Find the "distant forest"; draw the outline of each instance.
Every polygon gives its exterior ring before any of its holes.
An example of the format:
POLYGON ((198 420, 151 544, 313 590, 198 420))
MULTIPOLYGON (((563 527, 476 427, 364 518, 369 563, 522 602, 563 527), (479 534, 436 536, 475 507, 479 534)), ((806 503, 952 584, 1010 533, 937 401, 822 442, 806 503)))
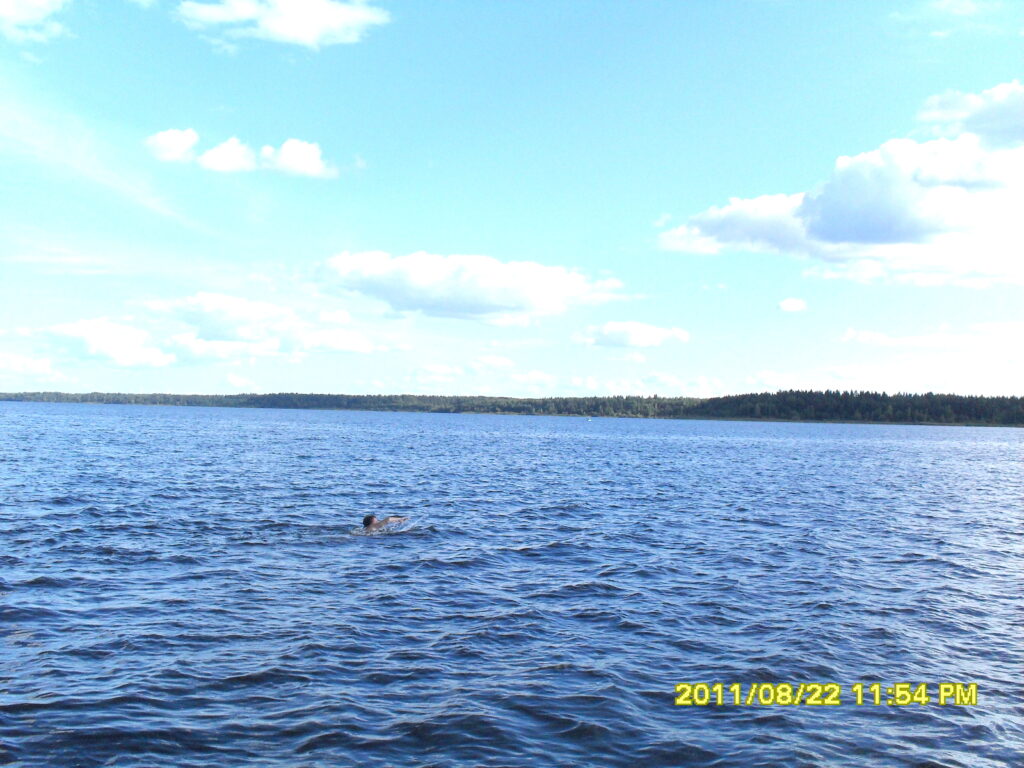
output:
POLYGON ((987 397, 938 394, 889 394, 869 392, 813 391, 790 391, 698 399, 630 396, 525 398, 472 396, 277 394, 201 395, 100 393, 74 394, 54 392, 0 393, 0 400, 46 402, 268 408, 586 416, 611 417, 866 422, 930 424, 1024 425, 1024 397, 987 397))

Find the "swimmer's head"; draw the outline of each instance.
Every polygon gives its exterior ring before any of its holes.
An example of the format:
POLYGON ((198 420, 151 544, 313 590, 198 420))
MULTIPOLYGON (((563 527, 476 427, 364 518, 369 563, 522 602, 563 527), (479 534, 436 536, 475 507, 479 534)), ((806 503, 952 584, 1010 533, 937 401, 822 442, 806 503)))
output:
POLYGON ((372 515, 367 515, 363 518, 362 523, 364 527, 368 527, 374 522, 376 521, 376 516, 371 514, 372 515))

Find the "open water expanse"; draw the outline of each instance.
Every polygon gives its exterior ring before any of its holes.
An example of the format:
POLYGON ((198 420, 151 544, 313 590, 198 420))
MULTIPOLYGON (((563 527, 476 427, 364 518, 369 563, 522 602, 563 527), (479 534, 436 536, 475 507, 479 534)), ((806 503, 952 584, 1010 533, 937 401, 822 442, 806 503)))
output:
POLYGON ((1022 576, 1024 572, 1024 429, 763 423, 0 403, 0 763, 28 766, 958 766, 1020 766, 1024 747, 1022 576), (676 682, 842 682, 839 706, 673 706, 676 682), (856 706, 848 687, 857 682, 978 683, 978 705, 856 706), (368 513, 410 515, 411 526, 392 535, 352 535, 368 513))

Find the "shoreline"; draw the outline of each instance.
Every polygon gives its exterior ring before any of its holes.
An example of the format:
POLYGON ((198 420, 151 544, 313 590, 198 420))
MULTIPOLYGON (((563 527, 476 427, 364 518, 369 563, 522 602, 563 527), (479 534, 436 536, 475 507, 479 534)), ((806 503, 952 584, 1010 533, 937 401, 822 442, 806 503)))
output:
MULTIPOLYGON (((673 398, 629 396, 542 398, 524 398, 477 396, 393 395, 325 395, 307 394, 179 395, 165 394, 24 392, 20 393, 0 393, 0 402, 22 402, 90 405, 119 405, 167 407, 236 408, 259 410, 280 410, 353 411, 391 413, 432 413, 511 416, 551 416, 584 418, 651 419, 666 421, 720 421, 909 426, 991 427, 1023 427, 1024 421, 1001 423, 990 420, 881 420, 865 418, 790 418, 778 416, 720 415, 709 413, 604 413, 546 409, 553 402, 594 405, 611 402, 618 404, 628 400, 677 408, 694 408, 705 403, 749 396, 743 395, 721 398, 673 398), (436 401, 447 401, 493 403, 544 404, 545 410, 490 409, 467 407, 438 407, 436 401), (351 406, 339 404, 274 404, 272 398, 293 398, 326 399, 335 398, 359 401, 351 406), (403 399, 414 401, 397 407, 371 407, 363 399, 397 400, 403 399), (425 401, 422 407, 414 407, 417 400, 425 401), (159 402, 177 399, 193 402, 159 402), (426 407, 432 400, 435 407, 426 407)), ((972 400, 997 400, 1021 398, 987 398, 970 396, 972 400)), ((909 397, 927 397, 922 394, 909 397)))

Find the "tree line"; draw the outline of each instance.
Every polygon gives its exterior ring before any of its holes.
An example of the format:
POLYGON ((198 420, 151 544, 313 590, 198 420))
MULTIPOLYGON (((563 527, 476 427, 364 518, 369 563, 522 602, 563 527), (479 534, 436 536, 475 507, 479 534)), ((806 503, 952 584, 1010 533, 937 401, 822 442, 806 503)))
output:
POLYGON ((709 398, 637 396, 522 398, 479 396, 389 395, 341 395, 288 393, 266 394, 208 395, 38 392, 0 393, 0 400, 46 402, 307 409, 585 416, 612 417, 864 422, 938 424, 1024 425, 1024 397, 988 397, 945 394, 894 394, 860 391, 806 391, 790 390, 709 398))
POLYGON ((828 390, 824 391, 804 391, 791 390, 772 393, 746 394, 706 399, 687 410, 687 417, 707 418, 903 423, 1007 425, 1024 425, 1024 397, 991 397, 928 393, 924 394, 899 393, 892 395, 877 392, 828 390))

